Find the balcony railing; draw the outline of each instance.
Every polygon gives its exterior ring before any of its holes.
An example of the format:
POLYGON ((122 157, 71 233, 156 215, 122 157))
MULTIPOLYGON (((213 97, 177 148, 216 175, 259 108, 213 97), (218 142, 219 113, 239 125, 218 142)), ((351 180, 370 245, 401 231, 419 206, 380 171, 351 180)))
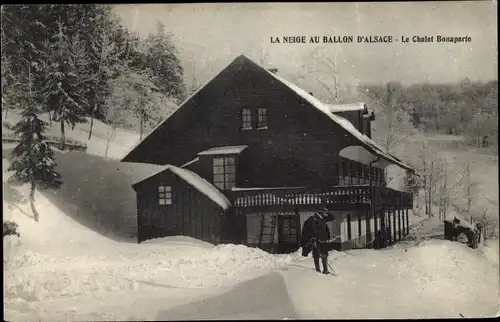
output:
POLYGON ((334 209, 338 208, 361 207, 371 207, 373 201, 376 208, 383 207, 390 207, 411 208, 413 204, 413 199, 411 195, 403 192, 380 186, 373 187, 373 195, 371 191, 372 187, 368 185, 355 185, 353 186, 335 186, 324 189, 298 188, 259 188, 239 189, 230 192, 229 196, 234 206, 240 208, 255 207, 278 206, 330 206, 334 209))

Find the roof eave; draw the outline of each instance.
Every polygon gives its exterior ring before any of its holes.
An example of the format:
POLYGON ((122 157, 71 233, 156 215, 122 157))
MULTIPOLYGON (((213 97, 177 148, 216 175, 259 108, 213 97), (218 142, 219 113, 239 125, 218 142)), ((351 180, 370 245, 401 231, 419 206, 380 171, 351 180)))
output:
POLYGON ((341 157, 368 165, 372 165, 378 168, 385 168, 389 165, 395 165, 403 169, 413 172, 416 171, 410 167, 399 160, 393 159, 387 155, 383 152, 377 150, 361 141, 359 141, 359 145, 351 145, 343 149, 338 153, 341 157), (380 159, 382 159, 388 164, 386 165, 379 163, 380 159))

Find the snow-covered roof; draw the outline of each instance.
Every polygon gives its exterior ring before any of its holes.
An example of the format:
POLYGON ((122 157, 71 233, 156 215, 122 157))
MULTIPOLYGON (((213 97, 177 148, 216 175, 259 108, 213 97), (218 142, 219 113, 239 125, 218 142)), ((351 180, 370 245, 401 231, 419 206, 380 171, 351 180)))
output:
POLYGON ((199 157, 196 157, 196 158, 188 162, 181 166, 181 168, 183 168, 188 167, 188 166, 193 164, 199 161, 199 157))
MULTIPOLYGON (((390 163, 395 164, 405 169, 415 171, 411 167, 405 164, 399 159, 387 152, 367 136, 358 131, 353 124, 344 118, 332 113, 328 105, 324 104, 316 98, 297 86, 291 83, 279 76, 263 68, 267 73, 288 87, 314 107, 325 114, 333 121, 342 127, 361 142, 364 148, 373 154, 383 158, 390 163)), ((377 160, 378 159, 370 160, 373 159, 362 158, 358 156, 355 161, 366 163, 377 160)), ((344 153, 343 157, 350 159, 352 153, 344 153)), ((381 166, 386 166, 381 163, 378 164, 381 166)), ((256 65, 261 66, 259 65, 254 62, 256 65)))
MULTIPOLYGON (((330 104, 326 104, 322 102, 302 89, 284 79, 257 63, 242 55, 236 59, 243 58, 257 66, 289 88, 317 109, 325 114, 333 121, 342 127, 359 140, 362 146, 351 150, 357 151, 354 155, 356 161, 366 163, 377 160, 381 157, 388 162, 379 162, 372 165, 384 167, 390 164, 395 164, 405 169, 413 171, 415 170, 397 158, 384 150, 376 143, 368 137, 360 132, 347 120, 335 114, 335 112, 341 112, 341 107, 330 104), (371 153, 371 158, 366 158, 367 152, 371 153), (365 149, 364 153, 358 150, 365 149), (334 113, 332 109, 336 110, 334 113)), ((208 154, 238 153, 241 152, 244 148, 237 152, 233 152, 232 147, 213 148, 199 153, 199 155, 208 154), (217 148, 219 152, 215 152, 217 148)), ((222 70, 213 78, 209 80, 182 103, 176 112, 180 110, 184 104, 192 99, 196 95, 214 79, 222 73, 222 70)), ((168 118, 160 123, 142 140, 138 143, 124 159, 152 134, 163 124, 170 118, 168 118)), ((352 104, 341 104, 342 108, 346 109, 350 106, 350 108, 359 110, 362 103, 356 103, 352 104)), ((347 150, 342 153, 344 158, 352 159, 353 151, 347 150)))
MULTIPOLYGON (((150 178, 164 171, 168 170, 170 171, 209 198, 215 203, 225 210, 231 207, 231 203, 224 194, 209 182, 201 177, 197 174, 187 169, 183 169, 172 165, 165 165, 162 169, 155 174, 149 177, 150 178)), ((137 182, 134 186, 138 184, 137 182)))
POLYGON ((238 154, 240 153, 248 147, 247 145, 239 145, 235 146, 231 146, 215 147, 203 151, 198 153, 198 155, 211 155, 232 154, 238 154))
POLYGON ((446 216, 448 217, 444 220, 445 222, 447 221, 451 223, 453 223, 454 220, 457 219, 459 220, 459 223, 455 225, 464 228, 473 230, 477 228, 472 224, 471 224, 466 220, 463 218, 459 216, 453 215, 455 216, 446 216))
POLYGON ((322 103, 333 113, 345 112, 354 111, 359 111, 367 109, 367 108, 366 104, 362 102, 357 102, 359 103, 354 103, 336 104, 332 104, 322 103))
POLYGON ((238 187, 234 187, 230 190, 233 191, 237 192, 240 191, 257 191, 264 190, 262 191, 273 190, 285 190, 298 189, 302 189, 305 187, 247 187, 249 188, 241 187, 243 188, 238 187))

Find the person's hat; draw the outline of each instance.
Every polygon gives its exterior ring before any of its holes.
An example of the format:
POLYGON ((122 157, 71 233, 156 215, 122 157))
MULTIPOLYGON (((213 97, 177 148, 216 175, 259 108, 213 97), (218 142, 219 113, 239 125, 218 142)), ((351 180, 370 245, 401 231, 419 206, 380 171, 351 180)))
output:
POLYGON ((319 218, 324 218, 325 216, 325 214, 321 211, 315 211, 315 215, 321 217, 319 218))

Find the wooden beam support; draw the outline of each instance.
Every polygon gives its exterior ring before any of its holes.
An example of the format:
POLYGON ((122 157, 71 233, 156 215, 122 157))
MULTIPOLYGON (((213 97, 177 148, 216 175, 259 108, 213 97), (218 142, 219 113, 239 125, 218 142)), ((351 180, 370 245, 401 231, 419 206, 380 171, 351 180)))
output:
POLYGON ((396 242, 397 240, 397 231, 396 216, 397 216, 396 212, 396 208, 394 207, 392 207, 393 219, 393 242, 396 242))
POLYGON ((406 214, 405 212, 407 224, 407 230, 406 232, 408 236, 409 233, 409 225, 410 227, 409 222, 409 213, 408 209, 405 209, 406 214))
POLYGON ((401 216, 402 218, 401 208, 398 207, 398 211, 397 209, 398 215, 398 237, 399 239, 397 240, 401 240, 402 238, 402 233, 401 216))

